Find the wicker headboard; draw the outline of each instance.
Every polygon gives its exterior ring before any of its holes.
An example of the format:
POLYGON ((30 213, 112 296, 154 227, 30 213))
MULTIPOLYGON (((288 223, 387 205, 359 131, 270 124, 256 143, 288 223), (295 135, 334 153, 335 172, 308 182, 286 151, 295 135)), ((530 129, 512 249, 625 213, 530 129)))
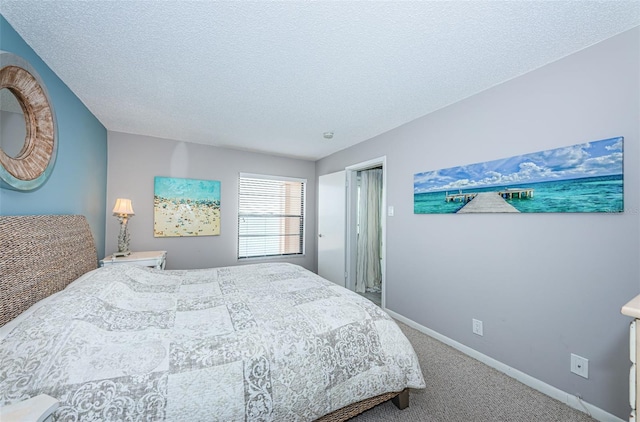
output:
POLYGON ((80 215, 44 215, 40 216, 10 216, 0 217, 0 327, 40 300, 63 289, 71 282, 83 274, 97 267, 97 253, 89 225, 85 217, 80 215))

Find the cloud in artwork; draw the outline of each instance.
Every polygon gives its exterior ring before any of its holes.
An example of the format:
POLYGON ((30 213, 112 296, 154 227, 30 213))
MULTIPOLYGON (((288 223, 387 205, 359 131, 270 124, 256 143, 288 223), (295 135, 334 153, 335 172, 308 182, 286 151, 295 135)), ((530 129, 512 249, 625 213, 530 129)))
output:
POLYGON ((613 151, 622 151, 623 147, 623 138, 618 138, 615 143, 611 145, 605 146, 605 149, 613 151))
POLYGON ((533 161, 539 163, 544 163, 544 166, 553 171, 558 171, 579 166, 579 165, 590 157, 588 150, 590 146, 589 144, 579 144, 570 147, 554 149, 532 154, 531 153, 529 158, 533 161))

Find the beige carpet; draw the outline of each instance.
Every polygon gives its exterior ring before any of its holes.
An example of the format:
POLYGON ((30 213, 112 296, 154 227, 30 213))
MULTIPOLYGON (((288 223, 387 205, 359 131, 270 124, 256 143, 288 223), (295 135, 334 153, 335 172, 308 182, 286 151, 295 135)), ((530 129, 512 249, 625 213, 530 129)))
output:
POLYGON ((410 394, 410 407, 404 410, 399 410, 390 402, 384 403, 352 419, 355 422, 376 421, 473 422, 496 421, 521 421, 542 422, 547 421, 570 422, 596 421, 591 417, 537 391, 490 367, 402 323, 398 323, 411 342, 418 356, 427 385, 425 390, 412 390, 410 394))

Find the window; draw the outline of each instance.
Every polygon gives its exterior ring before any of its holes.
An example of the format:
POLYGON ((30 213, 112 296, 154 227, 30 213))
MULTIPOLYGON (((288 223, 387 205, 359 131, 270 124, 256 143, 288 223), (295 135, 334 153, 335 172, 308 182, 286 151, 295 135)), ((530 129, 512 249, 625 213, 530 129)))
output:
POLYGON ((239 181, 238 243, 238 259, 247 258, 304 255, 304 226, 305 192, 306 179, 299 179, 241 173, 239 181))

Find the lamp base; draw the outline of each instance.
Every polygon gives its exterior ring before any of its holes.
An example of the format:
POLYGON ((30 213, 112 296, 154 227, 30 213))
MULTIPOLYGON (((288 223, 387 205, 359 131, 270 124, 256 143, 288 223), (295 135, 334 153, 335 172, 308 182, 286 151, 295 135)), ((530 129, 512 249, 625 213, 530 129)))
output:
POLYGON ((113 257, 123 257, 127 256, 131 254, 131 251, 127 251, 123 252, 117 252, 113 253, 113 257))

